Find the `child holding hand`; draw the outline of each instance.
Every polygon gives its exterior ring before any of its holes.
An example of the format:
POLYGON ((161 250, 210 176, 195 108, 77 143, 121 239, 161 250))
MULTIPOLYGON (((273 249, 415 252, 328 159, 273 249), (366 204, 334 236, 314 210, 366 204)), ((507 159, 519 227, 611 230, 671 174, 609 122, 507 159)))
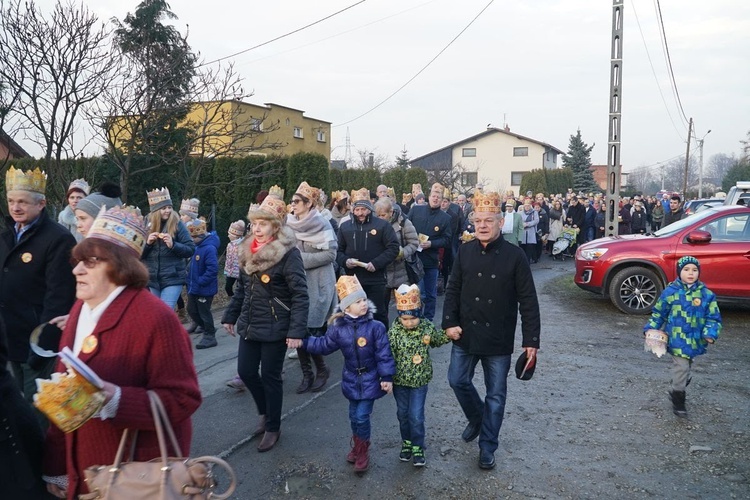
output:
POLYGON ((385 326, 373 318, 374 307, 367 297, 356 276, 343 276, 338 279, 336 286, 340 311, 330 317, 327 333, 321 337, 308 337, 303 340, 297 339, 287 339, 287 345, 291 348, 303 348, 311 354, 327 355, 340 349, 344 358, 341 387, 344 395, 349 401, 349 415, 352 431, 353 447, 346 457, 347 461, 354 464, 354 472, 363 473, 369 468, 369 452, 371 428, 370 419, 375 400, 392 391, 392 381, 395 370, 395 363, 391 351, 385 326))
POLYGON ((421 312, 420 291, 417 285, 401 285, 395 292, 398 317, 393 323, 388 333, 392 353, 396 363, 396 373, 394 380, 393 392, 397 405, 397 417, 399 422, 402 445, 399 459, 404 462, 411 460, 415 467, 423 467, 425 463, 425 437, 424 410, 428 386, 433 374, 432 364, 429 351, 431 347, 438 347, 445 344, 450 340, 442 329, 438 329, 431 321, 423 318, 421 312))
POLYGON ((677 279, 667 286, 654 306, 651 318, 644 327, 644 333, 650 330, 660 330, 667 334, 667 349, 673 358, 670 398, 673 405, 673 412, 679 417, 686 417, 687 413, 685 404, 686 394, 686 387, 690 380, 690 371, 693 358, 706 352, 707 345, 715 342, 722 328, 721 317, 715 294, 700 281, 700 263, 694 256, 684 256, 677 261, 677 279))

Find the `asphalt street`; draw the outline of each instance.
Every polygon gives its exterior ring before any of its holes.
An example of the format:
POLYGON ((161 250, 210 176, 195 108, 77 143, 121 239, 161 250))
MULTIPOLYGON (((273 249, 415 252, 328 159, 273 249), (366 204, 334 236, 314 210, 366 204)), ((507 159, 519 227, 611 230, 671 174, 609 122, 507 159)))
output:
MULTIPOLYGON (((694 381, 688 391, 689 419, 676 419, 667 400, 669 360, 643 352, 641 330, 646 317, 621 315, 606 299, 578 290, 572 283, 574 261, 556 262, 546 257, 533 267, 542 313, 542 345, 535 377, 526 383, 509 376, 508 402, 494 471, 481 471, 477 466, 477 442, 465 443, 459 438, 466 423, 446 378, 451 345, 433 350, 434 375, 426 405, 427 467, 420 469, 399 461, 400 440, 394 400, 390 395, 376 401, 372 422, 371 469, 361 477, 354 474, 344 458, 349 449, 351 433, 347 414, 348 404, 340 390, 341 355, 337 352, 326 358, 334 374, 322 392, 297 395, 294 391, 301 377, 298 360, 285 360, 284 407, 280 441, 271 452, 257 453, 258 438, 250 435, 257 422, 257 411, 248 393, 227 388, 224 383, 235 374, 237 342, 219 327, 217 348, 194 351, 204 402, 193 418, 194 434, 191 456, 210 454, 225 457, 236 470, 239 485, 233 498, 596 498, 747 498, 750 491, 750 391, 747 384, 750 379, 750 315, 747 308, 723 310, 725 323, 720 342, 694 364, 694 381)), ((479 367, 475 380, 481 392, 482 374, 479 367)), ((514 359, 520 352, 520 324, 514 359)))

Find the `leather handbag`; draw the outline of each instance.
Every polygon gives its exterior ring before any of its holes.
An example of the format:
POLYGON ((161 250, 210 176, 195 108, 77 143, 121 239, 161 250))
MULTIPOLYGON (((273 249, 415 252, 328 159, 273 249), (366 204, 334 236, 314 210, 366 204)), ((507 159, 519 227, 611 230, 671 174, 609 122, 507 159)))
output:
POLYGON ((219 457, 205 456, 194 458, 182 458, 182 453, 160 397, 154 391, 148 391, 149 398, 157 434, 161 457, 147 462, 134 462, 133 458, 135 451, 138 431, 133 432, 129 461, 122 462, 130 430, 124 430, 113 465, 88 467, 84 472, 85 481, 90 492, 79 496, 80 500, 104 499, 109 500, 155 499, 164 500, 181 499, 200 500, 215 499, 219 500, 228 498, 236 489, 236 477, 230 465, 219 457), (216 464, 225 470, 231 481, 224 493, 215 493, 216 483, 212 468, 216 464), (173 449, 178 457, 168 457, 165 430, 168 435, 173 449))

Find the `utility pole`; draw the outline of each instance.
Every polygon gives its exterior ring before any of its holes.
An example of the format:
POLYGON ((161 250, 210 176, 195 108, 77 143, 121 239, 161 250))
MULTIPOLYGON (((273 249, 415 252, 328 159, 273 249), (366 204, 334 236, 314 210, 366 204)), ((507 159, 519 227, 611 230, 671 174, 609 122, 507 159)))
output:
POLYGON ((687 144, 684 176, 682 194, 683 202, 686 200, 687 194, 688 170, 689 166, 690 142, 692 134, 693 121, 692 116, 689 120, 689 127, 687 139, 687 144))
POLYGON ((623 0, 613 0, 611 47, 610 78, 609 119, 607 182, 607 191, 605 197, 606 210, 605 223, 605 235, 610 236, 618 236, 618 223, 621 176, 620 151, 621 140, 620 135, 621 123, 622 59, 623 40, 623 0))
POLYGON ((699 141, 700 154, 699 175, 699 184, 698 199, 703 198, 702 188, 703 180, 703 169, 704 165, 703 156, 703 146, 705 137, 711 132, 710 128, 703 137, 699 141))

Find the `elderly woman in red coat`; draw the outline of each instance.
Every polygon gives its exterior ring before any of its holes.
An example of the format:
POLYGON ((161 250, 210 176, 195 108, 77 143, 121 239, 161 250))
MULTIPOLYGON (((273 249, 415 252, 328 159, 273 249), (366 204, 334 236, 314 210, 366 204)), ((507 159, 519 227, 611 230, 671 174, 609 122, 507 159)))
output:
MULTIPOLYGON (((72 250, 77 300, 72 309, 62 336, 60 348, 67 346, 104 381, 105 404, 100 412, 75 431, 65 434, 53 426, 49 430, 45 447, 44 472, 49 492, 59 498, 74 498, 87 491, 82 472, 90 465, 112 465, 124 428, 138 429, 138 439, 134 460, 145 461, 161 456, 149 403, 147 391, 154 390, 163 402, 183 453, 189 454, 192 430, 191 416, 202 402, 189 337, 173 311, 146 289, 149 273, 139 259, 147 235, 140 217, 127 209, 116 207, 98 216, 87 237, 72 250)), ((58 364, 57 371, 64 371, 64 366, 58 364)))

